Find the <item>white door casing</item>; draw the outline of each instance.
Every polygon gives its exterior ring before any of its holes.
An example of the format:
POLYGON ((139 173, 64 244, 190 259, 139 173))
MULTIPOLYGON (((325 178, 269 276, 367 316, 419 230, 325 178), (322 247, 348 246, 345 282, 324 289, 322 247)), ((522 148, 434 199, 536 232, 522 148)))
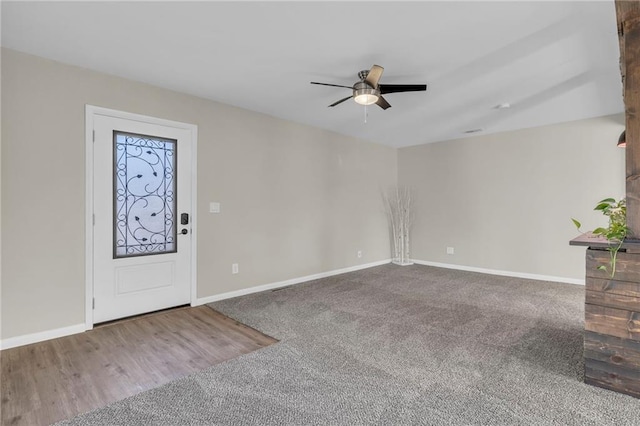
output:
POLYGON ((88 330, 96 323, 195 302, 195 154, 197 129, 195 125, 159 119, 95 107, 87 106, 87 205, 88 209, 87 256, 87 305, 86 325, 88 330), (136 252, 137 256, 125 257, 116 257, 114 246, 115 235, 122 235, 114 230, 114 191, 117 184, 114 175, 114 131, 135 135, 143 135, 176 141, 175 178, 176 206, 170 226, 175 230, 175 250, 159 254, 136 252), (182 212, 189 215, 189 223, 185 225, 180 224, 182 212))

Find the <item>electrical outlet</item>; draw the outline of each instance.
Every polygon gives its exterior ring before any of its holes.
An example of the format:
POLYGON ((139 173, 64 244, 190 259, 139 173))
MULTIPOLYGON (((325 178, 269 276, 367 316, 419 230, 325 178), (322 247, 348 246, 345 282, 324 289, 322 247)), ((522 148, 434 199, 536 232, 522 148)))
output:
POLYGON ((238 274, 239 272, 239 265, 237 263, 233 263, 235 264, 232 264, 232 274, 238 274))
POLYGON ((446 249, 446 253, 449 255, 454 255, 454 247, 447 247, 446 249))
POLYGON ((357 256, 358 258, 362 258, 362 251, 360 250, 358 251, 357 252, 357 256))

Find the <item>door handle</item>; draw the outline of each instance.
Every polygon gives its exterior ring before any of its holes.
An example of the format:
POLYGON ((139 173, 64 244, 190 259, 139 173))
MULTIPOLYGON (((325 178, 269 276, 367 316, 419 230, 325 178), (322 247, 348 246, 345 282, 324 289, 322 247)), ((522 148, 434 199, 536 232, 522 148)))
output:
POLYGON ((180 221, 181 225, 185 225, 189 224, 189 214, 187 213, 183 213, 182 212, 180 221))
POLYGON ((188 233, 189 231, 185 228, 184 228, 179 232, 183 235, 189 234, 188 233))

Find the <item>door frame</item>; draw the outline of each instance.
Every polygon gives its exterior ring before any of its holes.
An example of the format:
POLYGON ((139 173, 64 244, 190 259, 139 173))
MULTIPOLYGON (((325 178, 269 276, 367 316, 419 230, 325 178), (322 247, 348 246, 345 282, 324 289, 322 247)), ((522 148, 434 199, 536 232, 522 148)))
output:
POLYGON ((190 268, 191 272, 190 295, 190 303, 193 307, 197 299, 197 137, 198 129, 197 125, 158 118, 95 106, 87 104, 85 110, 85 191, 86 198, 85 211, 85 330, 93 329, 93 310, 94 286, 93 277, 94 267, 93 263, 94 223, 94 173, 93 169, 94 153, 93 145, 94 141, 94 116, 105 116, 188 130, 190 134, 191 154, 191 230, 191 255, 190 268))

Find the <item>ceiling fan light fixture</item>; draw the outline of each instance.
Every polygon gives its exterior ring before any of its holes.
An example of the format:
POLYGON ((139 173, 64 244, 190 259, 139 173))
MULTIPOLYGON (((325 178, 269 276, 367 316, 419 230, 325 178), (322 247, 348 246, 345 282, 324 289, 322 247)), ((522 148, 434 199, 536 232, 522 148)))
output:
POLYGON ((368 105, 375 104, 378 100, 378 96, 377 96, 373 94, 363 94, 356 96, 354 99, 356 103, 363 105, 368 105))
POLYGON ((365 88, 354 89, 354 95, 353 95, 355 102, 361 105, 369 105, 374 104, 378 101, 379 97, 379 91, 372 88, 369 87, 365 88))

